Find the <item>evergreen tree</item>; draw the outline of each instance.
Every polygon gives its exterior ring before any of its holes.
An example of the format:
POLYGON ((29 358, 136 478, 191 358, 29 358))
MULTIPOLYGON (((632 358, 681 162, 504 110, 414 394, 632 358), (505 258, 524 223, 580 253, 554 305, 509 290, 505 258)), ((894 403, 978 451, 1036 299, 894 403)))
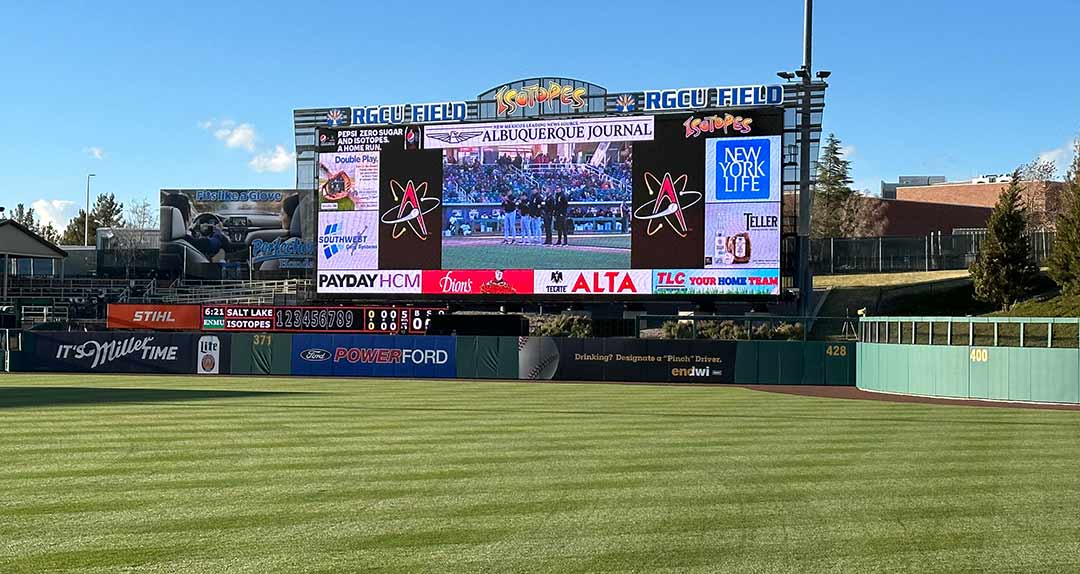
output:
MULTIPOLYGON (((79 210, 78 214, 70 220, 61 235, 61 245, 78 246, 84 245, 84 224, 86 216, 85 210, 79 210)), ((96 239, 96 232, 97 226, 91 216, 88 245, 95 245, 96 239)))
POLYGON ((110 193, 108 194, 102 194, 97 197, 91 211, 91 223, 97 223, 97 227, 116 228, 124 227, 123 212, 123 204, 116 201, 114 194, 110 193))
POLYGON ((1073 141, 1074 157, 1066 178, 1065 187, 1061 196, 1061 211, 1056 220, 1056 229, 1053 250, 1047 262, 1049 275, 1061 288, 1066 295, 1080 295, 1080 136, 1073 141))
POLYGON ((38 232, 38 227, 34 210, 32 207, 28 209, 22 203, 18 203, 10 215, 10 219, 24 226, 31 231, 38 232))
POLYGON ((814 189, 813 206, 811 217, 811 233, 814 238, 831 237, 842 237, 843 215, 841 208, 848 199, 856 193, 851 187, 852 180, 850 176, 851 165, 849 160, 844 159, 841 149, 841 141, 833 134, 829 134, 819 160, 817 171, 817 182, 814 189))
POLYGON ((39 226, 39 235, 48 242, 55 244, 59 244, 61 238, 59 233, 51 222, 44 226, 39 226))
MULTIPOLYGON (((99 227, 114 228, 124 227, 123 210, 123 204, 116 201, 113 193, 99 195, 96 199, 90 214, 89 236, 88 245, 96 245, 96 232, 99 227)), ((61 245, 84 245, 84 224, 86 216, 84 210, 80 210, 78 214, 70 220, 61 236, 61 245)))
POLYGON ((1032 261, 1026 230, 1026 212, 1021 197, 1021 174, 1018 168, 1013 174, 1012 180, 1000 195, 987 223, 987 233, 975 262, 971 266, 970 271, 974 282, 976 299, 995 304, 1006 310, 1029 290, 1038 270, 1032 261))

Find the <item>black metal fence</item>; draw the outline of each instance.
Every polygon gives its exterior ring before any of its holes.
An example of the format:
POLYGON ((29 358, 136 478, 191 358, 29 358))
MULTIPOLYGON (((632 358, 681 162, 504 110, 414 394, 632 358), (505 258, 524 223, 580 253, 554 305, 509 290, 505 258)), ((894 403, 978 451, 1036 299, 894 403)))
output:
MULTIPOLYGON (((975 259, 985 238, 986 230, 972 230, 968 232, 909 237, 882 237, 839 239, 816 239, 811 242, 811 262, 815 275, 924 271, 966 269, 975 259)), ((1051 254, 1054 232, 1041 231, 1029 234, 1032 257, 1041 264, 1051 254)))

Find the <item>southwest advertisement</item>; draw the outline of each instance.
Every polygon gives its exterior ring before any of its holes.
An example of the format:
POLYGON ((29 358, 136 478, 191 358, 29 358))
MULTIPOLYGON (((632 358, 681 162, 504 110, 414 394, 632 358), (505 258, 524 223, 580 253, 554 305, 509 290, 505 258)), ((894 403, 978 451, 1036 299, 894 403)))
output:
POLYGON ((282 278, 308 276, 314 267, 314 232, 310 228, 312 213, 310 205, 297 190, 227 190, 223 189, 167 190, 160 191, 160 269, 167 276, 206 279, 282 278))
POLYGON ((530 296, 577 299, 628 296, 710 295, 771 296, 779 294, 781 183, 782 116, 778 110, 761 109, 742 113, 689 110, 684 114, 618 116, 329 129, 318 130, 319 206, 315 255, 317 293, 330 296, 391 295, 508 299, 530 296), (656 288, 654 280, 688 270, 725 270, 688 279, 704 283, 656 288))

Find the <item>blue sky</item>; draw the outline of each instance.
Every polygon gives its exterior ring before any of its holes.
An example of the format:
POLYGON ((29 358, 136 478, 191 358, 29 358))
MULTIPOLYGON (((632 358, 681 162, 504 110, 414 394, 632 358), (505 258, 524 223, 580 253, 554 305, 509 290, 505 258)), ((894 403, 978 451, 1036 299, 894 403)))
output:
MULTIPOLYGON (((674 10, 666 2, 259 2, 178 2, 168 3, 7 1, 0 4, 0 62, 6 79, 0 97, 4 120, 0 138, 0 206, 37 203, 38 211, 63 223, 83 203, 86 173, 95 172, 93 192, 114 192, 124 201, 146 197, 153 202, 162 187, 293 187, 291 112, 294 108, 468 99, 505 81, 536 75, 560 75, 592 81, 613 91, 776 82, 775 71, 796 68, 801 61, 802 0, 683 2, 674 10)), ((935 1, 817 0, 814 68, 832 70, 824 128, 837 134, 847 147, 858 187, 877 190, 879 180, 918 174, 941 174, 953 179, 1006 171, 1043 153, 1066 162, 1069 141, 1080 131, 1080 77, 1075 70, 1080 1, 1046 0, 1020 5, 1002 0, 947 2, 935 1)))

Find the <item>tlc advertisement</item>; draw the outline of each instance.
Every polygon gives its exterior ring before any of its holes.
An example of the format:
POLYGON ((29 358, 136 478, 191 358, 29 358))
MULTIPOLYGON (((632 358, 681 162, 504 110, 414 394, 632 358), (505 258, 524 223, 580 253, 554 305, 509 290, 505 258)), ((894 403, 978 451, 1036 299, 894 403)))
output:
POLYGON ((314 265, 314 248, 310 201, 304 201, 297 190, 239 190, 211 189, 169 190, 160 191, 160 269, 169 276, 181 276, 204 279, 226 279, 275 278, 309 275, 314 265))
POLYGON ((228 336, 223 336, 150 332, 36 332, 24 334, 31 339, 25 349, 33 355, 28 365, 23 365, 24 370, 58 372, 210 374, 228 373, 228 336))
POLYGON ((780 291, 780 276, 779 269, 744 269, 718 270, 686 269, 680 270, 654 270, 652 283, 654 293, 660 295, 738 295, 759 296, 778 295, 780 291))
POLYGON ((456 338, 449 336, 343 335, 293 335, 292 340, 292 375, 451 378, 456 376, 456 338))

